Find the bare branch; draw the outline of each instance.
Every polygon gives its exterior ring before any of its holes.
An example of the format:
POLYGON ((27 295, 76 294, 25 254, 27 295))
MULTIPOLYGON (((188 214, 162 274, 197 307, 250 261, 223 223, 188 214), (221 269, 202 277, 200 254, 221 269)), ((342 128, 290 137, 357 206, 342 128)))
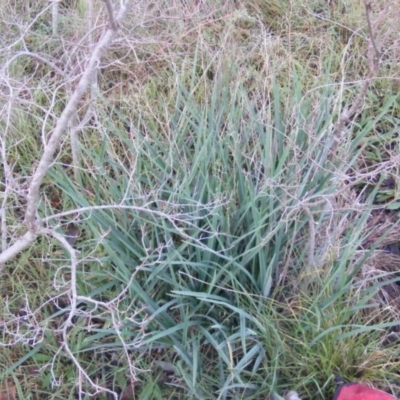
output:
MULTIPOLYGON (((359 109, 363 100, 364 100, 371 83, 371 82, 379 69, 379 61, 380 53, 377 46, 370 16, 371 12, 371 4, 364 0, 364 3, 369 33, 369 44, 367 54, 368 63, 369 67, 369 71, 362 85, 360 92, 351 106, 348 110, 342 112, 334 130, 335 144, 330 154, 334 155, 336 149, 338 145, 346 125, 356 113, 359 109)), ((385 13, 382 13, 375 23, 375 28, 378 27, 385 13)))
POLYGON ((378 60, 380 56, 380 52, 378 48, 376 43, 372 25, 371 20, 371 11, 372 13, 371 3, 367 2, 367 0, 364 0, 364 5, 366 13, 366 17, 368 26, 369 34, 370 41, 373 47, 375 52, 375 56, 376 60, 378 60))
POLYGON ((53 36, 56 36, 58 33, 58 25, 59 7, 59 2, 60 4, 61 0, 52 0, 53 5, 52 6, 52 32, 53 36))
POLYGON ((44 57, 43 57, 38 54, 28 51, 20 51, 10 58, 3 68, 4 69, 8 68, 12 62, 13 62, 18 58, 22 56, 28 56, 36 59, 45 64, 51 68, 63 77, 66 78, 66 75, 63 70, 62 70, 53 63, 44 57))
POLYGON ((109 17, 111 28, 115 31, 119 30, 118 29, 118 26, 116 21, 114 17, 112 5, 110 1, 111 0, 103 0, 106 6, 109 17))
POLYGON ((310 275, 317 270, 314 260, 315 248, 315 239, 316 235, 315 230, 315 221, 312 213, 308 207, 304 205, 304 211, 308 218, 309 230, 309 238, 307 264, 307 269, 310 274, 310 275))
POLYGON ((50 235, 60 242, 60 244, 69 252, 71 263, 69 268, 70 270, 70 291, 71 309, 67 319, 62 328, 62 334, 63 340, 62 344, 69 357, 75 365, 80 375, 84 377, 96 391, 96 393, 108 392, 116 399, 118 398, 115 392, 106 388, 100 386, 95 383, 86 372, 79 362, 70 348, 68 339, 69 335, 69 329, 73 324, 73 318, 77 311, 77 301, 78 297, 77 290, 77 267, 79 263, 77 256, 77 251, 70 244, 67 238, 59 234, 52 229, 43 229, 41 233, 50 235))
POLYGON ((38 235, 39 234, 33 231, 29 230, 12 245, 0 254, 0 272, 2 271, 2 267, 4 263, 12 259, 16 256, 21 252, 29 247, 34 242, 38 235))
MULTIPOLYGON (((61 115, 49 140, 45 147, 43 154, 35 171, 32 176, 28 191, 25 221, 28 231, 7 249, 0 254, 0 267, 31 245, 39 234, 41 221, 37 217, 37 212, 39 201, 39 190, 45 176, 53 161, 55 153, 60 143, 62 136, 66 130, 71 120, 76 114, 77 109, 81 100, 92 80, 99 65, 99 61, 112 42, 116 34, 116 29, 110 28, 105 32, 96 45, 80 80, 61 115)), ((7 66, 18 57, 25 55, 36 58, 46 64, 65 77, 64 72, 51 62, 36 54, 26 51, 16 54, 7 64, 7 66)), ((117 24, 123 21, 134 0, 127 0, 121 7, 116 19, 117 24)))
MULTIPOLYGON (((74 115, 79 104, 91 81, 94 70, 98 67, 98 63, 103 54, 107 50, 116 34, 116 30, 108 29, 96 46, 93 52, 86 68, 74 92, 59 119, 47 145, 37 168, 32 177, 32 180, 29 188, 27 208, 26 210, 25 219, 28 229, 33 230, 38 229, 34 226, 37 224, 36 218, 36 214, 39 201, 39 189, 47 172, 51 165, 53 160, 54 154, 60 142, 61 138, 67 127, 70 120, 74 115)), ((117 22, 122 21, 129 9, 132 0, 128 0, 121 9, 117 17, 117 22)))

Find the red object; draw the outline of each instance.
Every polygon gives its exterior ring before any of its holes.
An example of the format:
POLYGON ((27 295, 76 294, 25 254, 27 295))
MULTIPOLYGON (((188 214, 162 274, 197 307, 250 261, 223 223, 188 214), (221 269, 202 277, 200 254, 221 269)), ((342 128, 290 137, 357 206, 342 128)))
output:
POLYGON ((333 400, 396 400, 394 397, 380 390, 371 388, 360 384, 354 383, 350 383, 348 384, 344 384, 339 387, 336 392, 333 400))

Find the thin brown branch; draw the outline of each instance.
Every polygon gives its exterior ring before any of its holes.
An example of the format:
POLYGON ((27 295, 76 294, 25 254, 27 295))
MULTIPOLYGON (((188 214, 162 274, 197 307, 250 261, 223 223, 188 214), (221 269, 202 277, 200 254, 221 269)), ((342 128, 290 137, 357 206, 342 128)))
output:
POLYGON ((307 259, 307 269, 309 273, 313 273, 316 268, 314 260, 315 248, 315 239, 316 235, 315 230, 315 223, 313 215, 309 208, 306 206, 304 206, 304 211, 308 218, 309 232, 308 256, 307 259))
POLYGON ((369 71, 362 85, 360 92, 349 109, 342 112, 334 129, 335 143, 331 152, 333 157, 341 138, 345 127, 360 108, 362 102, 365 98, 372 81, 379 69, 379 64, 380 52, 379 52, 375 37, 374 30, 378 28, 382 20, 384 12, 380 15, 375 23, 375 27, 374 28, 371 22, 371 5, 365 0, 364 1, 365 10, 369 33, 367 57, 369 67, 369 71))
POLYGON ((378 61, 380 57, 380 52, 377 46, 373 29, 371 21, 371 14, 372 12, 371 3, 366 0, 364 0, 364 5, 366 13, 367 25, 368 23, 369 37, 370 41, 374 49, 375 53, 375 57, 378 61))

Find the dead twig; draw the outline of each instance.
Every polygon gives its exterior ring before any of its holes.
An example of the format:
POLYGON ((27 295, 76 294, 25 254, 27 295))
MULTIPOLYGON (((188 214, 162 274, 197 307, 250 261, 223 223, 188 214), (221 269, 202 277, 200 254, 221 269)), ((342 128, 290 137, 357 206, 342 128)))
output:
POLYGON ((338 145, 343 135, 343 132, 345 127, 360 108, 361 103, 365 98, 368 90, 373 79, 376 75, 379 69, 379 65, 380 53, 376 41, 376 36, 373 31, 378 29, 384 17, 385 13, 381 13, 373 26, 371 22, 371 11, 372 13, 371 4, 365 0, 364 1, 365 9, 369 35, 367 57, 369 67, 369 71, 362 85, 361 90, 350 108, 342 112, 336 125, 334 128, 334 133, 335 143, 331 151, 331 155, 334 156, 338 145))
POLYGON ((115 31, 119 30, 118 29, 118 25, 117 22, 114 17, 113 9, 110 0, 103 0, 106 6, 109 17, 110 24, 112 29, 115 31))
MULTIPOLYGON (((111 27, 104 34, 100 39, 92 53, 86 68, 82 75, 80 80, 66 106, 57 122, 53 132, 47 144, 37 167, 31 179, 28 191, 27 200, 27 205, 24 220, 27 228, 27 232, 13 243, 10 247, 0 254, 0 266, 13 258, 22 251, 28 248, 33 243, 40 233, 41 220, 37 216, 37 211, 40 199, 39 190, 43 182, 43 180, 53 162, 54 155, 60 143, 62 137, 75 114, 80 102, 87 90, 98 67, 99 61, 111 44, 116 35, 116 30, 111 27)), ((131 6, 134 0, 127 0, 121 7, 116 19, 117 23, 122 22, 131 6)))

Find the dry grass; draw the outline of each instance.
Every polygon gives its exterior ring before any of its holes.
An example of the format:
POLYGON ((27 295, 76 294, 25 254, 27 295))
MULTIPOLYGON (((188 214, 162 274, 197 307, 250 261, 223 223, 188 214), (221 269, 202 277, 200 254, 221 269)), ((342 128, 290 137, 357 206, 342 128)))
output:
MULTIPOLYGON (((371 77, 370 35, 363 1, 214 1, 167 1, 136 2, 117 39, 99 65, 97 84, 83 97, 70 130, 80 122, 81 166, 79 177, 73 175, 70 137, 65 136, 41 190, 40 215, 46 217, 46 226, 64 235, 71 218, 81 226, 78 243, 82 252, 77 290, 98 300, 77 312, 70 330, 70 343, 84 370, 108 388, 134 387, 131 398, 199 398, 229 398, 235 384, 251 387, 238 394, 257 399, 292 385, 312 398, 326 398, 331 393, 330 376, 340 364, 348 378, 362 372, 375 379, 395 375, 396 359, 385 365, 374 344, 383 342, 399 313, 397 271, 399 266, 397 214, 399 105, 397 96, 400 78, 400 45, 397 28, 400 6, 386 0, 372 7, 373 36, 381 56, 371 77), (93 218, 71 213, 78 207, 112 204, 131 197, 152 212, 116 210, 93 218), (209 160, 197 151, 204 121, 210 135, 219 130, 206 156, 216 157, 203 184, 191 168, 209 160), (180 214, 186 208, 207 217, 216 239, 210 241, 201 223, 197 232, 180 214), (260 294, 246 280, 244 264, 253 271, 275 267, 270 276, 258 277, 271 292, 260 294), (159 321, 167 315, 178 326, 207 316, 213 336, 202 336, 204 325, 188 325, 179 332, 159 321), (146 290, 155 310, 141 311, 143 300, 130 290, 132 273, 146 290), (144 344, 151 335, 162 337, 139 352, 125 345, 142 328, 144 344), (196 196, 202 189, 205 203, 171 204, 179 196, 196 196), (259 212, 265 193, 277 202, 259 212), (387 331, 367 341, 373 324, 387 331), (380 305, 356 311, 366 298, 380 305), (216 369, 232 371, 224 381, 215 376, 216 369), (244 231, 231 241, 232 230, 242 223, 244 231), (348 119, 342 117, 359 98, 356 110, 348 119), (249 195, 243 187, 259 179, 259 183, 249 195), (337 148, 330 142, 341 126, 337 148), (274 138, 268 149, 262 131, 274 138), (259 229, 270 241, 251 236, 259 229), (193 231, 196 246, 185 248, 193 231), (369 89, 361 97, 363 85, 369 75, 369 89), (356 335, 353 324, 368 326, 356 335), (243 362, 252 354, 260 353, 260 359, 243 362), (234 220, 248 206, 253 212, 234 220), (263 332, 252 316, 271 330, 263 332), (320 317, 324 312, 336 316, 327 321, 320 317), (134 329, 123 331, 129 317, 134 329), (118 349, 107 347, 117 337, 118 349), (53 214, 71 212, 52 221, 53 214), (235 125, 234 112, 243 118, 235 125), (231 308, 218 304, 229 299, 231 308), (119 265, 111 262, 125 254, 119 265), (241 178, 230 182, 237 170, 241 178), (156 212, 166 212, 159 222, 156 212), (113 362, 115 374, 106 368, 113 362), (162 309, 172 299, 176 304, 162 309), (240 140, 241 154, 235 153, 240 140), (232 248, 239 251, 230 258, 232 248)), ((48 1, 0 2, 0 60, 9 66, 0 71, 3 175, 11 174, 9 189, 2 187, 7 234, 2 243, 12 242, 22 233, 27 184, 55 124, 86 67, 91 50, 109 24, 103 2, 96 2, 90 35, 87 1, 62 2, 58 37, 52 37, 48 1)), ((88 380, 67 362, 68 357, 59 346, 69 300, 69 256, 53 237, 44 236, 8 266, 1 279, 1 295, 4 351, 0 361, 7 373, 1 377, 14 396, 50 398, 53 385, 60 399, 73 395, 76 380, 88 391, 88 380), (44 374, 26 382, 23 377, 39 368, 44 374), (31 332, 44 348, 31 345, 31 332)), ((390 350, 398 355, 397 345, 390 350)))

